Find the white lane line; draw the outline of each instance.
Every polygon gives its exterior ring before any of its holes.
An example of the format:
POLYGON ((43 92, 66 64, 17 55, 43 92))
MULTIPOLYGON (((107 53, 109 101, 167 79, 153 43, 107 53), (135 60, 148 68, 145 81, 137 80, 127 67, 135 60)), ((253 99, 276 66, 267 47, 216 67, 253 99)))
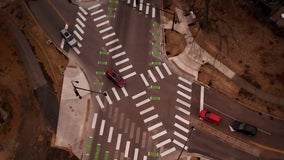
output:
POLYGON ((144 155, 143 158, 143 160, 147 160, 147 156, 144 155))
POLYGON ((75 27, 79 30, 81 34, 84 34, 85 33, 82 29, 78 24, 75 24, 75 27))
POLYGON ((120 73, 132 68, 133 68, 133 65, 129 65, 125 67, 120 69, 119 70, 120 73))
POLYGON ((154 140, 166 134, 167 132, 168 131, 164 130, 163 131, 156 134, 152 136, 153 141, 154 140))
POLYGON ((178 115, 175 115, 175 118, 188 125, 190 124, 190 122, 182 117, 178 115))
POLYGON ((92 16, 99 13, 103 12, 103 9, 98 10, 96 11, 91 13, 90 15, 92 16))
POLYGON ((115 43, 119 41, 119 39, 115 39, 113 40, 108 42, 104 45, 108 46, 115 43))
POLYGON ((137 94, 132 96, 132 99, 137 99, 135 98, 141 97, 141 96, 146 94, 146 91, 143 91, 137 94))
POLYGON ((98 94, 96 97, 96 98, 102 110, 104 107, 104 106, 98 94))
POLYGON ((122 60, 115 63, 116 66, 120 65, 129 61, 129 58, 126 58, 122 60))
POLYGON ((100 34, 101 32, 101 34, 110 30, 114 28, 111 26, 108 27, 99 31, 100 34))
POLYGON ((181 107, 178 107, 178 110, 182 112, 187 115, 190 115, 190 112, 186 110, 181 107))
POLYGON ((171 139, 167 139, 167 140, 161 142, 156 145, 157 148, 159 148, 171 142, 171 139))
POLYGON ((119 150, 120 148, 121 140, 122 134, 118 134, 116 146, 116 150, 119 150))
POLYGON ((109 95, 106 91, 107 95, 106 98, 108 103, 111 105, 112 104, 113 104, 112 100, 111 100, 109 95))
POLYGON ((111 143, 113 133, 113 129, 115 128, 111 127, 110 128, 107 141, 109 143, 111 143))
POLYGON ((103 135, 104 131, 105 124, 105 120, 102 120, 101 123, 99 134, 101 137, 103 135))
POLYGON ((77 12, 77 16, 78 14, 80 18, 84 21, 86 21, 86 18, 80 13, 82 12, 77 12))
POLYGON ((92 128, 93 130, 96 126, 97 119, 98 115, 98 113, 94 113, 94 115, 92 123, 92 128))
POLYGON ((178 79, 184 82, 185 83, 186 83, 190 85, 192 85, 192 82, 191 82, 186 79, 182 77, 178 77, 178 79))
POLYGON ((141 111, 140 110, 140 115, 142 115, 153 110, 154 110, 154 106, 152 106, 148 108, 141 111))
POLYGON ((68 24, 65 24, 65 27, 63 28, 68 29, 68 24))
POLYGON ((86 10, 80 6, 79 8, 86 16, 88 14, 86 10))
POLYGON ((135 148, 133 160, 137 160, 138 158, 139 149, 137 148, 135 148))
POLYGON ((200 111, 203 110, 204 104, 204 88, 205 87, 201 86, 200 99, 200 111))
POLYGON ((92 6, 87 9, 90 10, 97 8, 101 6, 101 4, 96 4, 92 6))
POLYGON ((165 69, 169 76, 170 75, 173 74, 171 72, 166 64, 167 63, 163 63, 163 65, 165 69))
POLYGON ((149 13, 149 5, 151 4, 147 3, 146 4, 146 10, 145 14, 148 15, 149 13))
POLYGON ((140 0, 139 9, 139 11, 142 11, 143 7, 143 0, 140 0))
POLYGON ((176 149, 177 148, 174 147, 170 148, 170 149, 165 151, 160 154, 161 156, 162 157, 163 157, 175 151, 176 149))
POLYGON ((63 49, 65 42, 65 40, 63 38, 61 41, 60 48, 63 49))
POLYGON ((124 51, 122 52, 121 52, 112 56, 112 59, 114 59, 126 54, 126 52, 124 51))
POLYGON ((112 87, 112 90, 115 96, 118 101, 120 100, 120 98, 117 91, 116 91, 115 87, 112 87))
POLYGON ((75 30, 73 32, 77 37, 81 42, 83 39, 79 33, 75 30))
POLYGON ((123 76, 123 79, 127 79, 137 74, 135 73, 137 72, 133 72, 127 75, 123 76))
POLYGON ((176 101, 181 104, 189 108, 192 106, 188 103, 178 98, 177 97, 176 101))
POLYGON ((158 66, 155 67, 155 68, 162 80, 164 77, 164 76, 158 66))
POLYGON ((136 6, 136 2, 134 0, 133 2, 133 8, 137 7, 136 6))
POLYGON ((79 24, 80 25, 83 27, 85 27, 85 24, 78 18, 76 18, 76 20, 79 24))
POLYGON ((104 40, 113 36, 117 34, 113 33, 115 32, 111 33, 101 38, 104 40))
POLYGON ((127 4, 130 4, 130 1, 132 0, 127 0, 127 4))
POLYGON ((155 8, 153 6, 152 11, 152 18, 155 18, 155 8))
POLYGON ((177 123, 175 123, 174 126, 187 133, 189 132, 189 129, 186 128, 177 123))
POLYGON ((109 20, 107 20, 105 21, 100 23, 96 25, 96 27, 100 27, 104 25, 109 24, 109 20))
POLYGON ((153 82, 157 82, 157 81, 153 74, 151 70, 147 70, 147 71, 151 78, 153 82))
POLYGON ((145 85, 145 86, 149 86, 149 84, 147 80, 144 75, 144 74, 141 73, 140 76, 142 79, 145 85))
POLYGON ((180 147, 183 148, 183 146, 185 150, 189 149, 188 148, 187 146, 184 147, 184 144, 174 139, 173 142, 174 143, 180 147))
POLYGON ((109 50, 110 53, 118 49, 122 48, 122 45, 119 45, 110 49, 109 50))
POLYGON ((177 86, 185 90, 186 91, 191 92, 193 90, 179 83, 178 84, 177 86))
POLYGON ((126 87, 122 87, 121 89, 123 92, 126 98, 128 95, 128 93, 126 89, 124 88, 126 87))
POLYGON ((101 20, 101 19, 106 18, 106 15, 103 15, 99 17, 93 19, 94 22, 101 20))
POLYGON ((185 141, 187 141, 187 137, 183 135, 178 132, 174 131, 174 133, 173 134, 178 137, 185 141))
POLYGON ((77 42, 77 45, 80 49, 82 46, 83 45, 79 42, 77 42))
POLYGON ((124 154, 125 152, 124 157, 127 158, 129 153, 130 141, 127 141, 126 144, 125 150, 124 154))
POLYGON ((136 107, 139 107, 151 101, 150 100, 149 98, 147 99, 146 99, 136 104, 136 107))
POLYGON ((191 97, 182 92, 178 90, 177 93, 185 98, 189 100, 191 100, 191 97))
POLYGON ((73 49, 79 56, 80 52, 79 49, 77 47, 73 47, 73 49))
POLYGON ((156 114, 143 120, 145 124, 146 123, 149 122, 159 117, 158 114, 156 114))
POLYGON ((164 124, 161 122, 158 123, 150 127, 148 127, 148 131, 151 131, 157 128, 162 126, 164 124))

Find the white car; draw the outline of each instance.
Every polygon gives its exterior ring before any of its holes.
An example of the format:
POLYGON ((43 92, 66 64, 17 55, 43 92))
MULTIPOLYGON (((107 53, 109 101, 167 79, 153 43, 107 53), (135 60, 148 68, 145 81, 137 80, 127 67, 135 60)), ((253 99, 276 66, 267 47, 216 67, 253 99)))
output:
POLYGON ((77 41, 70 32, 66 29, 62 29, 61 32, 62 35, 67 43, 72 47, 77 45, 77 41))

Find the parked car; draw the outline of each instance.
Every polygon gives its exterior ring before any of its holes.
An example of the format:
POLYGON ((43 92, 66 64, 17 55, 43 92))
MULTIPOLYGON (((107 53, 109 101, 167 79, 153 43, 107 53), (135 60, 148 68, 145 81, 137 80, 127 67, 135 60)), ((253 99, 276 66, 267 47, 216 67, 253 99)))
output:
POLYGON ((201 110, 201 111, 199 115, 200 118, 212 124, 217 125, 220 123, 221 119, 221 118, 220 116, 205 109, 201 110))
POLYGON ((76 45, 77 45, 77 41, 70 32, 66 29, 62 29, 61 32, 62 35, 67 43, 72 47, 76 45))
POLYGON ((245 134, 253 136, 257 134, 257 128, 254 126, 244 122, 238 121, 236 121, 236 120, 232 122, 231 126, 235 131, 244 133, 245 134))
POLYGON ((119 74, 119 73, 112 69, 108 69, 106 72, 107 77, 113 81, 117 86, 121 88, 125 86, 125 81, 119 74))

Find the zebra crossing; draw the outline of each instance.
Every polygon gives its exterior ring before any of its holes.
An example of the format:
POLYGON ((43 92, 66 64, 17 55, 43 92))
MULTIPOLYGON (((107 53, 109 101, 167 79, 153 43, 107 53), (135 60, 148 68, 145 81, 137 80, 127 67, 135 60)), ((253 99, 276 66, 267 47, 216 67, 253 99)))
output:
POLYGON ((132 6, 132 7, 137 9, 137 11, 139 11, 141 13, 145 14, 147 16, 151 16, 151 18, 156 18, 156 12, 159 11, 155 8, 157 7, 151 6, 151 3, 146 0, 140 0, 138 5, 137 3, 136 5, 136 0, 127 0, 126 3, 127 5, 132 6))

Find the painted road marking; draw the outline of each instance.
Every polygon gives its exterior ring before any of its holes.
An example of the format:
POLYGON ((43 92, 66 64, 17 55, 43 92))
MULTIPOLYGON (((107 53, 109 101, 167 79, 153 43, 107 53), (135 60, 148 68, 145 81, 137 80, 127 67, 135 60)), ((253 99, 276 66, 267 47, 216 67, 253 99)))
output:
POLYGON ((123 92, 126 98, 128 96, 128 92, 126 91, 125 87, 122 87, 121 89, 123 92))
POLYGON ((174 126, 187 133, 189 132, 189 129, 187 129, 179 124, 177 123, 175 123, 174 126))
POLYGON ((183 144, 180 142, 174 139, 173 142, 174 143, 180 147, 183 148, 184 147, 184 149, 187 150, 188 148, 186 145, 185 148, 184 145, 185 144, 183 144))
POLYGON ((147 156, 144 155, 143 158, 143 160, 147 160, 147 156))
POLYGON ((93 18, 94 23, 96 21, 102 20, 100 19, 106 18, 106 15, 103 15, 94 19, 93 18))
POLYGON ((101 34, 110 30, 114 28, 111 26, 110 26, 104 29, 99 31, 100 34, 101 32, 101 34))
POLYGON ((115 96, 118 101, 120 100, 120 98, 118 94, 118 93, 114 87, 112 87, 112 90, 115 96))
POLYGON ((96 97, 96 98, 102 110, 104 107, 104 106, 98 94, 96 97))
POLYGON ((156 145, 157 148, 159 148, 171 142, 171 139, 167 139, 167 140, 161 142, 156 145))
POLYGON ((178 77, 178 79, 190 85, 192 85, 192 82, 189 81, 182 77, 178 77))
POLYGON ((80 13, 82 12, 77 12, 77 13, 82 20, 85 21, 86 21, 86 18, 80 13))
POLYGON ((85 27, 85 24, 78 18, 76 18, 76 21, 83 27, 85 27))
POLYGON ((60 48, 63 49, 65 42, 64 38, 63 40, 62 38, 60 48))
POLYGON ((165 69, 169 76, 170 75, 173 74, 171 72, 166 64, 167 63, 163 63, 163 65, 165 69))
POLYGON ((130 1, 132 0, 127 0, 127 4, 130 4, 130 1))
POLYGON ((192 106, 188 103, 178 98, 177 97, 176 101, 185 106, 189 108, 192 106))
POLYGON ((94 5, 88 8, 88 10, 91 10, 97 8, 101 6, 101 4, 98 4, 94 5))
POLYGON ((105 120, 102 120, 101 123, 99 134, 101 137, 103 135, 104 131, 105 124, 105 120))
POLYGON ((137 74, 135 73, 137 72, 133 72, 127 75, 123 76, 123 79, 127 79, 137 74))
POLYGON ((127 141, 126 144, 125 150, 124 154, 125 152, 124 157, 127 158, 129 153, 130 141, 127 141))
POLYGON ((97 119, 98 115, 98 113, 94 113, 94 115, 92 123, 92 128, 93 130, 96 126, 97 119))
POLYGON ((156 114, 152 116, 145 119, 144 118, 144 123, 146 123, 155 119, 159 117, 158 114, 156 114))
POLYGON ((80 6, 79 8, 86 16, 88 14, 85 9, 80 6))
POLYGON ((146 94, 146 91, 143 91, 139 93, 133 96, 132 95, 132 99, 137 99, 135 98, 141 97, 141 96, 146 94))
POLYGON ((145 86, 149 86, 149 84, 144 75, 144 74, 141 73, 140 76, 142 79, 145 85, 145 86))
POLYGON ((134 0, 133 2, 133 8, 137 7, 136 6, 136 2, 134 0))
POLYGON ((158 66, 155 66, 155 68, 162 80, 164 77, 164 76, 158 66))
POLYGON ((82 46, 83 45, 79 42, 77 42, 77 45, 80 49, 82 46))
POLYGON ((142 138, 141 142, 142 140, 141 144, 141 148, 143 148, 144 150, 146 143, 146 132, 143 132, 142 137, 142 138))
MULTIPOLYGON (((143 0, 140 0, 139 9, 139 11, 142 11, 143 7, 143 0)), ((135 3, 135 2, 134 1, 134 3, 135 3)))
POLYGON ((176 149, 177 148, 174 147, 170 148, 170 149, 165 151, 160 154, 161 156, 162 157, 163 157, 171 153, 172 151, 173 153, 176 149))
POLYGON ((191 97, 182 92, 178 90, 177 93, 185 98, 189 100, 191 100, 191 97))
POLYGON ((84 34, 85 33, 82 29, 78 24, 75 24, 75 27, 79 30, 81 34, 84 34))
POLYGON ((205 87, 201 86, 200 99, 200 111, 203 110, 204 104, 204 88, 205 87))
POLYGON ((129 58, 126 58, 122 60, 115 63, 116 67, 117 66, 129 61, 129 58))
POLYGON ((155 18, 155 9, 156 8, 152 7, 152 18, 155 18))
POLYGON ((187 137, 183 135, 178 132, 174 131, 174 133, 173 134, 178 137, 185 141, 187 141, 187 137))
POLYGON ((135 143, 138 144, 139 144, 140 136, 141 128, 139 126, 136 130, 135 143))
POLYGON ((109 52, 112 52, 118 49, 122 48, 122 45, 119 45, 117 46, 110 49, 109 48, 109 52))
POLYGON ((80 41, 81 41, 84 39, 80 36, 82 35, 78 35, 80 34, 75 30, 72 32, 77 36, 80 41))
POLYGON ((116 146, 116 150, 119 150, 120 148, 121 138, 122 134, 118 134, 118 136, 116 146))
POLYGON ((100 27, 104 25, 109 24, 109 20, 107 20, 105 21, 100 23, 96 25, 96 27, 100 27))
POLYGON ((77 47, 73 47, 73 49, 79 56, 80 52, 79 49, 77 47))
POLYGON ((150 127, 148 127, 148 131, 151 131, 157 128, 162 126, 164 124, 161 122, 158 123, 150 127))
POLYGON ((147 71, 151 78, 153 82, 157 82, 157 81, 153 74, 151 70, 147 70, 147 71))
POLYGON ((104 45, 108 46, 115 43, 119 41, 119 39, 115 39, 113 40, 108 42, 104 45))
POLYGON ((186 114, 186 115, 190 115, 190 112, 186 110, 181 107, 178 107, 178 110, 186 114))
POLYGON ((113 127, 110 127, 110 128, 107 141, 109 143, 111 143, 113 132, 113 127))
POLYGON ((130 139, 133 139, 135 128, 135 123, 133 121, 131 124, 129 136, 130 139))
POLYGON ((154 108, 153 106, 152 106, 148 108, 141 111, 140 110, 140 115, 142 115, 155 109, 154 108))
POLYGON ((149 13, 149 5, 151 4, 147 3, 146 4, 146 10, 145 14, 148 15, 149 13))
POLYGON ((188 125, 190 124, 190 122, 182 117, 178 115, 175 115, 175 118, 188 125))
POLYGON ((126 54, 126 52, 124 51, 122 52, 121 52, 112 56, 112 59, 114 59, 126 54))
POLYGON ((138 158, 138 154, 139 150, 140 149, 136 148, 135 147, 134 156, 133 160, 137 160, 138 158))
POLYGON ((121 69, 119 69, 119 71, 120 73, 132 68, 133 68, 133 65, 129 65, 121 69))
POLYGON ((98 10, 96 11, 91 13, 90 15, 92 16, 99 13, 103 12, 103 9, 98 10))
POLYGON ((107 95, 106 98, 108 103, 111 105, 112 104, 113 104, 112 100, 111 100, 109 95, 106 91, 107 95))
POLYGON ((167 132, 168 131, 164 130, 163 131, 156 134, 152 136, 153 141, 154 140, 166 134, 167 132))
POLYGON ((136 104, 136 107, 139 107, 151 101, 150 100, 149 98, 146 99, 136 104))
POLYGON ((65 24, 65 27, 63 28, 68 29, 68 24, 65 24))
POLYGON ((115 32, 111 33, 101 38, 104 40, 117 34, 113 33, 115 32))
POLYGON ((193 90, 189 88, 179 83, 178 82, 178 87, 179 87, 189 92, 191 92, 193 90))

